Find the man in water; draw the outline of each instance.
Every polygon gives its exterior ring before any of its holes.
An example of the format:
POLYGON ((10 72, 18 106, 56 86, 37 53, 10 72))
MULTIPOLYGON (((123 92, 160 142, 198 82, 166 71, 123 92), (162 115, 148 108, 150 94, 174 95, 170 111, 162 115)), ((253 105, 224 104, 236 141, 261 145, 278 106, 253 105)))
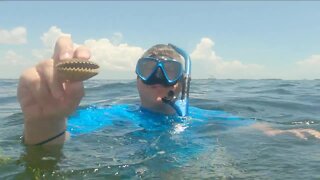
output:
MULTIPOLYGON (((67 123, 67 117, 71 115, 77 108, 84 94, 83 82, 66 82, 59 79, 55 70, 55 64, 66 59, 76 58, 89 60, 91 55, 89 50, 85 47, 81 46, 76 49, 73 48, 73 43, 70 37, 60 37, 57 41, 52 58, 41 62, 35 66, 27 70, 21 75, 18 88, 18 97, 24 116, 24 143, 30 145, 46 145, 61 144, 68 138, 68 133, 66 133, 67 123)), ((155 78, 153 82, 160 82, 151 84, 142 77, 144 73, 149 74, 153 72, 143 72, 143 68, 152 69, 142 62, 138 61, 137 72, 138 76, 137 81, 137 86, 141 101, 141 107, 149 110, 153 112, 169 115, 175 114, 175 110, 168 104, 164 103, 162 99, 168 95, 168 92, 172 92, 176 95, 180 94, 182 89, 180 80, 183 75, 179 72, 174 71, 181 71, 182 65, 181 66, 182 58, 174 49, 169 46, 163 45, 158 45, 148 50, 143 56, 155 61, 155 65, 159 65, 160 61, 165 61, 172 58, 175 63, 170 64, 173 73, 178 76, 170 81, 163 73, 170 74, 159 67, 153 78, 155 78), (166 81, 167 86, 161 85, 160 81, 166 81)), ((320 133, 314 130, 292 130, 288 131, 280 130, 275 130, 263 125, 253 125, 258 129, 263 130, 266 134, 273 135, 286 132, 293 133, 300 137, 304 137, 304 133, 308 133, 320 139, 320 133)), ((166 71, 171 71, 167 67, 166 71)))

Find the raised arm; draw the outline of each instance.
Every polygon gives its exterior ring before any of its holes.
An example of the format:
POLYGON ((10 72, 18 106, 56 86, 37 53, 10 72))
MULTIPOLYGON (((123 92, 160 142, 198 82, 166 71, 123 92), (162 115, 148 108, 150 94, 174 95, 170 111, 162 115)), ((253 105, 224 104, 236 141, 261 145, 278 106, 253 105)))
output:
POLYGON ((84 59, 88 60, 90 57, 90 51, 82 46, 74 50, 72 41, 70 37, 64 36, 57 40, 52 58, 41 62, 35 66, 23 72, 20 78, 17 93, 18 98, 24 117, 24 140, 25 144, 36 145, 49 144, 62 144, 68 136, 66 132, 66 118, 76 109, 84 95, 83 82, 68 82, 62 79, 59 79, 54 65, 65 59, 76 58, 84 59))

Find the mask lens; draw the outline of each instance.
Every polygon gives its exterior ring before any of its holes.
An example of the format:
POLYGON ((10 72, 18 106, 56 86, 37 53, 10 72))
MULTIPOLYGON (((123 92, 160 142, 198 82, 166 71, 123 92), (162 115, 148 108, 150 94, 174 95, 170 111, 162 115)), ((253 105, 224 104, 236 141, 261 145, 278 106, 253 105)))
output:
POLYGON ((163 63, 165 71, 167 76, 170 81, 174 81, 178 79, 181 76, 182 72, 182 66, 179 62, 173 61, 166 61, 163 63))
POLYGON ((154 69, 157 64, 157 62, 155 60, 151 59, 143 59, 139 60, 137 69, 139 73, 142 77, 147 78, 153 73, 154 69))

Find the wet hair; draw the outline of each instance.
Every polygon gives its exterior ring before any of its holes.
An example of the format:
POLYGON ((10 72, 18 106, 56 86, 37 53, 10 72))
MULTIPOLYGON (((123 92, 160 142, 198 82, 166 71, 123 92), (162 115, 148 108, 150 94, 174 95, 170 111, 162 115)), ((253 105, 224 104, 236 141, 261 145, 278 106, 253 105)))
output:
POLYGON ((154 46, 153 46, 145 52, 142 56, 143 57, 151 57, 158 58, 165 57, 177 60, 178 61, 183 64, 184 64, 184 62, 183 57, 170 46, 168 45, 162 44, 158 44, 154 46))

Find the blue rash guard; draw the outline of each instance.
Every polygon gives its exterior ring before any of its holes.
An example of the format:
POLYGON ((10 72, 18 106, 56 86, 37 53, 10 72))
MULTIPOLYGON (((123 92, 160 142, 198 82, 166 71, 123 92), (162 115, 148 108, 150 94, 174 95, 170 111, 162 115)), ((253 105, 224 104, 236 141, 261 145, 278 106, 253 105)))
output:
POLYGON ((101 130, 109 126, 113 126, 119 123, 128 123, 133 126, 150 130, 160 128, 165 131, 169 131, 173 133, 178 133, 182 132, 187 128, 206 124, 210 121, 222 125, 224 129, 232 127, 246 126, 252 124, 253 120, 246 120, 222 111, 214 110, 205 110, 194 107, 190 107, 190 113, 188 118, 184 118, 173 115, 174 116, 168 116, 158 113, 153 112, 137 105, 119 104, 121 105, 115 105, 103 107, 98 107, 92 106, 80 109, 77 110, 73 115, 68 118, 68 122, 67 129, 73 137, 79 135, 101 130))
MULTIPOLYGON (((134 161, 154 164, 152 166, 165 169, 187 164, 191 159, 196 157, 202 152, 214 148, 216 139, 214 137, 219 135, 219 132, 227 130, 233 127, 246 126, 252 124, 253 120, 245 120, 222 111, 205 110, 194 107, 189 107, 189 117, 167 116, 142 108, 137 105, 132 105, 122 104, 103 107, 88 107, 77 110, 69 119, 67 129, 70 133, 72 137, 84 136, 85 139, 90 138, 90 144, 95 146, 102 141, 105 148, 112 147, 115 151, 105 150, 109 153, 115 153, 113 158, 121 162, 125 163, 134 161), (96 140, 98 142, 91 142, 96 140), (163 162, 160 164, 156 162, 163 162)), ((104 152, 105 156, 110 156, 104 152)))

